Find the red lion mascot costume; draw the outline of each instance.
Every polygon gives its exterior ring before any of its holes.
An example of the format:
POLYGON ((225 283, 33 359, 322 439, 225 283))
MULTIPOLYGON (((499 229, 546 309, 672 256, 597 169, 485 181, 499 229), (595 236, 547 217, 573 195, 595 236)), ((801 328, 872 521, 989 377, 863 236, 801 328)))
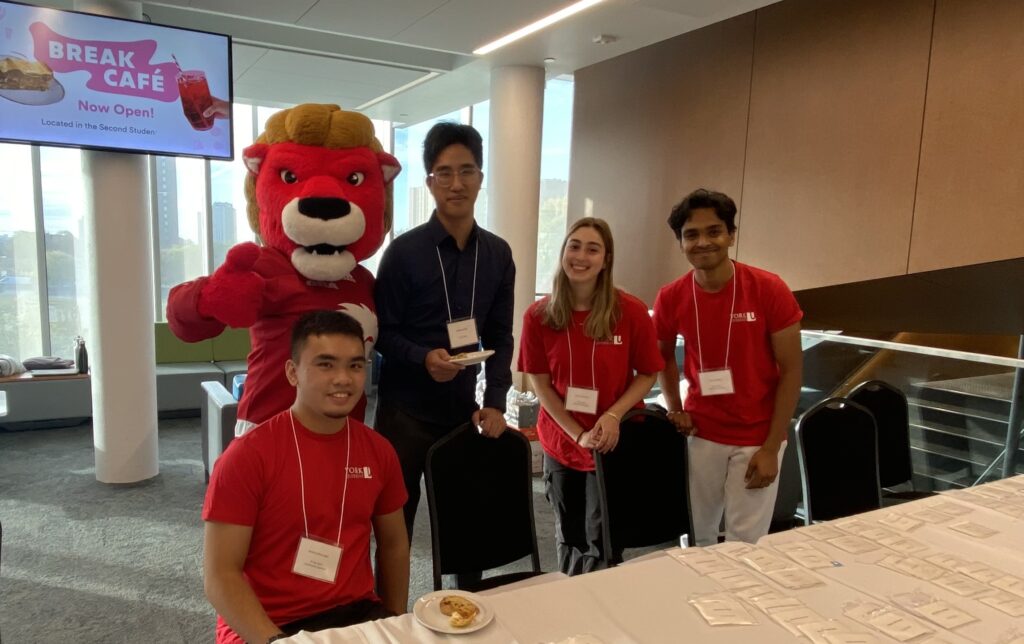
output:
MULTIPOLYGON (((383 151, 368 117, 331 105, 306 104, 276 113, 267 122, 265 132, 242 153, 249 171, 245 185, 249 223, 263 245, 240 243, 230 250, 223 264, 212 275, 181 284, 170 291, 167 312, 170 328, 181 339, 191 343, 219 335, 226 326, 250 329, 251 346, 244 394, 239 404, 236 434, 240 434, 292 405, 295 392, 286 379, 284 365, 290 354, 290 332, 298 317, 311 310, 332 309, 350 314, 362 324, 369 354, 378 331, 373 306, 373 275, 357 263, 377 252, 392 224, 391 182, 401 169, 397 159, 383 151)), ((365 407, 365 397, 353 413, 361 419, 365 407)))

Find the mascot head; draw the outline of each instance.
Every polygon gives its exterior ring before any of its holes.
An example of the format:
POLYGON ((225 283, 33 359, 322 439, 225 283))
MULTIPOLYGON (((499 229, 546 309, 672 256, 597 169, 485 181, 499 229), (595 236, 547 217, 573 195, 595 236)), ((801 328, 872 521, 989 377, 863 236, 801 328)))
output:
POLYGON ((374 254, 380 247, 392 223, 392 180, 401 169, 397 160, 382 149, 369 118, 359 113, 341 110, 337 105, 304 104, 274 114, 267 122, 265 131, 242 154, 250 172, 245 183, 248 217, 251 227, 265 245, 284 252, 300 274, 312 280, 333 281, 345 278, 360 261, 374 254))

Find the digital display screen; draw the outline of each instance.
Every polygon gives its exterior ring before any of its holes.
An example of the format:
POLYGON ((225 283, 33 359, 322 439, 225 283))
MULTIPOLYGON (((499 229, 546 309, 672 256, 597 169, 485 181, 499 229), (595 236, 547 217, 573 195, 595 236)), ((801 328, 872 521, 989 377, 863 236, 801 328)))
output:
POLYGON ((232 159, 232 128, 231 41, 229 36, 0 1, 0 140, 167 155, 180 155, 220 159, 232 159))

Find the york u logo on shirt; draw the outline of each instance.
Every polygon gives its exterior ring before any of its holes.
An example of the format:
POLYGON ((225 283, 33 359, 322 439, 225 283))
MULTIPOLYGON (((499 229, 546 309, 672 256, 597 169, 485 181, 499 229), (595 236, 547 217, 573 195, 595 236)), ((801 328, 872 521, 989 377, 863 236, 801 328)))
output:
POLYGON ((757 317, 756 312, 751 311, 749 312, 741 312, 732 314, 732 322, 757 322, 757 317))
POLYGON ((610 340, 602 340, 597 342, 597 344, 614 345, 623 345, 623 340, 621 335, 613 335, 610 340))
POLYGON ((350 479, 356 478, 361 479, 373 479, 371 468, 368 466, 351 466, 347 468, 347 478, 350 479))

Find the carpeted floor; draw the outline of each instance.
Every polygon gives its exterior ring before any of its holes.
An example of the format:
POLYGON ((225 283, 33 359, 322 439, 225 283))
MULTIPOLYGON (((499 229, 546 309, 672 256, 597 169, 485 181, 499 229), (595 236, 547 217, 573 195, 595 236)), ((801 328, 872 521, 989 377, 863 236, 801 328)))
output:
MULTIPOLYGON (((133 485, 111 486, 95 481, 91 426, 12 433, 0 431, 0 521, 4 525, 0 558, 0 638, 6 642, 60 643, 67 642, 212 642, 215 616, 202 591, 202 525, 200 514, 204 490, 197 418, 162 420, 159 427, 160 474, 152 480, 133 485)), ((413 546, 410 600, 432 590, 429 527, 424 499, 418 512, 413 546)), ((538 477, 534 479, 535 513, 543 570, 554 570, 553 519, 538 477)), ((525 562, 506 570, 527 569, 525 562)))

